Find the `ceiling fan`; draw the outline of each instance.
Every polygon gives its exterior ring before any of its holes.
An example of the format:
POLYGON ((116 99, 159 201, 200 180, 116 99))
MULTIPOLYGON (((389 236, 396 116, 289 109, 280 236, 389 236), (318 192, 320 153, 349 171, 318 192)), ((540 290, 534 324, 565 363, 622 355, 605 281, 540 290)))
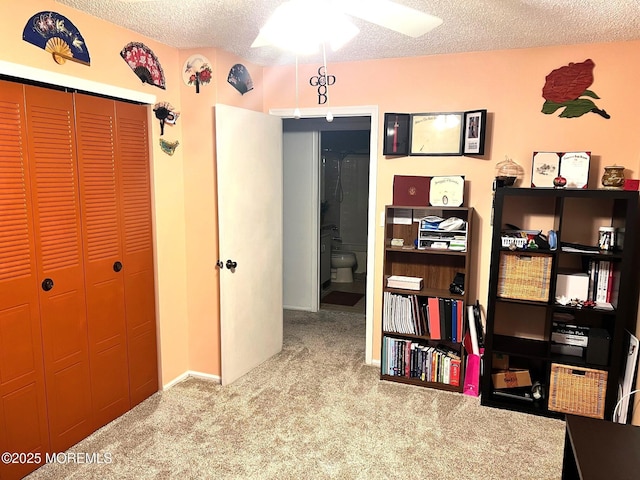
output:
POLYGON ((307 0, 288 0, 278 6, 258 35, 251 46, 258 47, 271 45, 300 53, 310 53, 317 50, 317 45, 328 42, 335 51, 358 34, 359 30, 348 17, 356 17, 366 21, 414 38, 419 37, 442 24, 442 19, 418 10, 387 0, 332 0, 322 3, 319 9, 317 2, 311 3, 307 0))
MULTIPOLYGON (((316 0, 286 0, 279 5, 261 29, 251 47, 273 46, 299 54, 306 54, 318 51, 319 46, 326 43, 335 51, 357 35, 360 30, 348 17, 355 17, 416 39, 442 24, 442 19, 419 10, 396 3, 390 0, 324 0, 320 2, 316 0)), ((138 3, 160 1, 158 0, 118 0, 124 3, 138 3)))

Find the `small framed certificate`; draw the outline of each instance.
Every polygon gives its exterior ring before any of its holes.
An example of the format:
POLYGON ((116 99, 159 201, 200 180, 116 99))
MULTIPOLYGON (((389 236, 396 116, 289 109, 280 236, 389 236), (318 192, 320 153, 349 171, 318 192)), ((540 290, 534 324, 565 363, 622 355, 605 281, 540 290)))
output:
POLYGON ((588 183, 591 152, 566 152, 561 154, 559 175, 565 178, 566 182, 566 188, 586 189, 588 183))
POLYGON ((464 199, 464 176, 436 176, 431 179, 429 195, 429 201, 431 206, 437 206, 458 207, 463 205, 464 199))

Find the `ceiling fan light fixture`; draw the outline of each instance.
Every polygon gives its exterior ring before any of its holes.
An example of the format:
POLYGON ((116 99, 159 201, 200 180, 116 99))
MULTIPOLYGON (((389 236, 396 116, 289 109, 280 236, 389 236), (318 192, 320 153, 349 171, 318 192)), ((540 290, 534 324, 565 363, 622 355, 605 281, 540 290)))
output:
POLYGON ((328 43, 334 51, 340 48, 357 35, 359 30, 341 11, 329 4, 319 10, 310 2, 303 0, 289 0, 278 7, 260 30, 259 34, 251 46, 256 47, 271 45, 301 55, 317 53, 321 44, 328 43))

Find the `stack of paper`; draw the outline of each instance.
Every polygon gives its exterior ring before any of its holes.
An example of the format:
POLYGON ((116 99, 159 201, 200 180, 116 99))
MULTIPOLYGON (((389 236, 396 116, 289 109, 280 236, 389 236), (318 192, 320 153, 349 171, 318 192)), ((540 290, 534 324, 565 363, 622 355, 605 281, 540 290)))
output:
POLYGON ((423 278, 417 277, 412 277, 404 276, 394 275, 387 278, 387 287, 391 288, 395 288, 413 290, 417 291, 422 289, 423 283, 423 278))

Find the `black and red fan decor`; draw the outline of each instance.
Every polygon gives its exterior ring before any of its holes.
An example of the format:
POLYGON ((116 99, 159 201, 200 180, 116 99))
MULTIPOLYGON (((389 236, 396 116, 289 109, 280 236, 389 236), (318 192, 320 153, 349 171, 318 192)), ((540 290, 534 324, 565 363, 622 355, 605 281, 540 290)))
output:
POLYGON ((165 89, 165 78, 163 70, 158 59, 151 49, 144 44, 139 42, 130 42, 121 50, 120 55, 143 83, 147 83, 165 89))
POLYGON ((52 54, 54 61, 59 64, 64 64, 67 59, 90 66, 90 57, 83 36, 69 19, 58 13, 50 11, 42 11, 32 16, 25 25, 23 32, 23 40, 41 48, 52 54))
POLYGON ((230 70, 227 81, 231 85, 243 95, 249 91, 253 89, 253 82, 251 77, 247 69, 244 65, 240 64, 235 64, 230 70))

